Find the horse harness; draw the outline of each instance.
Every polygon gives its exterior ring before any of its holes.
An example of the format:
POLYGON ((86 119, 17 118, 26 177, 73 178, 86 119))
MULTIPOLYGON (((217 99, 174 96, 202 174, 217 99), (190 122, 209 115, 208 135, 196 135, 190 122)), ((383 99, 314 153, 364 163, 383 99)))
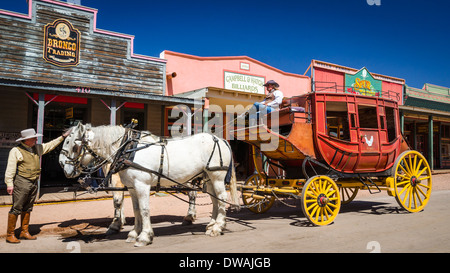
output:
MULTIPOLYGON (((182 185, 198 177, 205 171, 202 171, 183 183, 178 182, 163 174, 163 169, 165 157, 167 150, 168 139, 164 137, 160 137, 158 142, 147 143, 139 147, 137 146, 144 135, 141 131, 133 129, 131 126, 127 126, 123 137, 122 138, 119 148, 116 152, 109 170, 99 187, 105 187, 109 182, 112 175, 118 172, 130 167, 149 173, 156 175, 158 178, 155 191, 159 192, 161 188, 160 182, 162 177, 163 178, 183 187, 188 190, 195 190, 190 187, 182 185), (158 171, 152 170, 134 162, 134 159, 136 152, 147 148, 158 144, 161 148, 160 162, 158 171)), ((214 143, 213 149, 206 165, 206 170, 211 171, 227 171, 225 181, 228 185, 231 175, 232 160, 229 166, 224 166, 221 149, 219 143, 219 137, 212 135, 214 143), (215 153, 217 147, 220 161, 220 166, 210 166, 211 161, 215 153)), ((81 159, 86 153, 86 151, 92 155, 97 162, 99 157, 89 147, 83 140, 80 155, 75 158, 70 160, 76 162, 79 167, 81 159)), ((100 169, 108 161, 104 160, 99 164, 91 168, 83 168, 85 169, 84 173, 90 174, 100 169)), ((231 151, 231 148, 225 139, 224 142, 231 151)))

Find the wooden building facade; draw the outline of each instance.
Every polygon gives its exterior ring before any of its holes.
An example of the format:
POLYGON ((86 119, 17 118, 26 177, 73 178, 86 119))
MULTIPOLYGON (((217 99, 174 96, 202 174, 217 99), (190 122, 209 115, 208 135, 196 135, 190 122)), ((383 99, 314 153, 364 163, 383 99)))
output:
POLYGON ((412 148, 422 153, 427 159, 432 169, 450 169, 450 88, 439 86, 433 84, 425 83, 422 89, 405 86, 404 103, 400 108, 404 134, 412 148))
MULTIPOLYGON (((3 177, 9 150, 17 144, 15 140, 19 137, 20 131, 26 128, 34 128, 43 135, 37 142, 46 142, 60 135, 63 130, 81 121, 95 126, 107 124, 124 124, 136 117, 139 121, 139 130, 149 130, 158 135, 162 134, 164 126, 163 118, 165 107, 178 104, 193 105, 193 99, 165 96, 166 84, 166 60, 154 57, 140 55, 133 53, 133 44, 134 36, 96 29, 97 13, 96 9, 53 0, 29 0, 29 13, 23 14, 0 10, 0 182, 0 189, 5 187, 3 177)), ((60 147, 50 154, 43 156, 41 185, 53 186, 65 179, 57 161, 60 147)))

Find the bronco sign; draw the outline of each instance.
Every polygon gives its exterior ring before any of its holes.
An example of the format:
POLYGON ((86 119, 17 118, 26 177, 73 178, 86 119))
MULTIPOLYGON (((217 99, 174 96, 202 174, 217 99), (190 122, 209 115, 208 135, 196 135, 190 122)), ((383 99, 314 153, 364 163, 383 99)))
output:
POLYGON ((53 23, 45 25, 44 32, 44 45, 43 56, 44 60, 55 65, 63 67, 77 66, 79 62, 80 34, 78 30, 73 27, 71 23, 64 19, 57 19, 53 23))

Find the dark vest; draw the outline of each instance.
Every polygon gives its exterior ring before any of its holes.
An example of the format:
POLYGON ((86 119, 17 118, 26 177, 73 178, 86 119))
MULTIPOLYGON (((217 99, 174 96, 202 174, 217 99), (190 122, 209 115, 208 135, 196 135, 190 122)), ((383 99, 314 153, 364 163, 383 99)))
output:
POLYGON ((23 177, 33 181, 39 178, 40 172, 41 172, 40 163, 40 157, 37 152, 35 148, 33 148, 27 147, 21 144, 22 145, 17 146, 23 157, 23 161, 19 161, 17 165, 17 174, 23 177))

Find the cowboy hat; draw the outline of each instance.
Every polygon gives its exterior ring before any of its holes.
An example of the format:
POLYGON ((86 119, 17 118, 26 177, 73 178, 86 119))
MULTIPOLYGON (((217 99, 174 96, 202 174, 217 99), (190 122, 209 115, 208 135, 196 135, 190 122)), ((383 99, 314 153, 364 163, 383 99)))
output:
POLYGON ((21 138, 17 139, 16 142, 17 142, 28 139, 43 136, 42 134, 37 134, 33 128, 29 128, 31 129, 26 129, 21 131, 21 138))
POLYGON ((266 82, 263 86, 268 86, 270 84, 274 85, 277 89, 279 86, 280 85, 276 82, 272 80, 270 80, 266 82))

